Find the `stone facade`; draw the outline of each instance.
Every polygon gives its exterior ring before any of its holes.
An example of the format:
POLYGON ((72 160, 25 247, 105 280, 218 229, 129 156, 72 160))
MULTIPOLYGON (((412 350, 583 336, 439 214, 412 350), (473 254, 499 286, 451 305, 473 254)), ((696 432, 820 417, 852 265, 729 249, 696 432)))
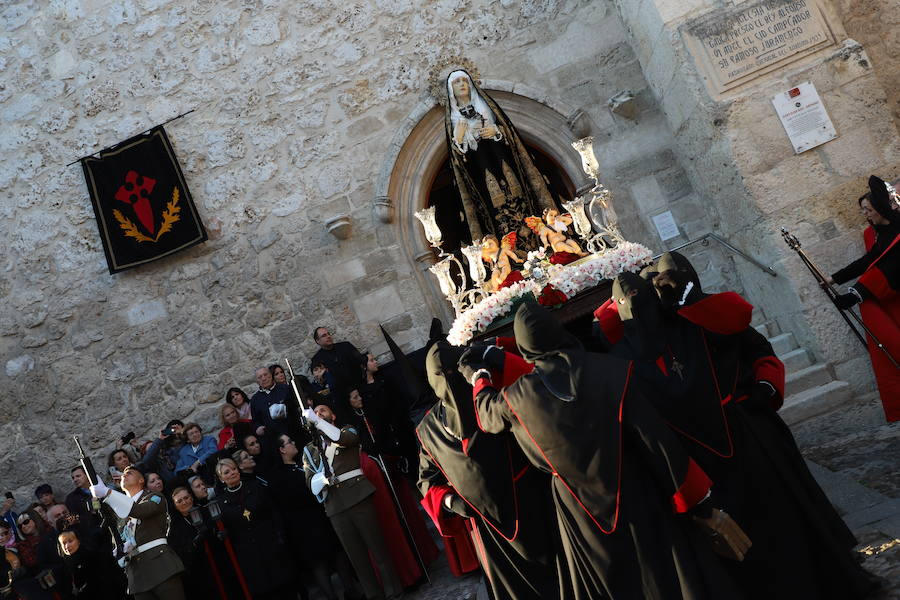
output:
MULTIPOLYGON (((780 228, 785 225, 804 242, 804 248, 827 274, 861 254, 863 220, 858 214, 855 198, 867 190, 866 179, 871 172, 893 180, 900 176, 900 142, 892 113, 897 97, 884 91, 900 71, 891 60, 876 67, 867 50, 844 31, 840 12, 830 2, 818 2, 835 35, 835 45, 759 77, 723 95, 714 98, 703 83, 698 67, 682 41, 683 29, 698 18, 733 4, 708 1, 672 2, 666 0, 616 1, 617 7, 634 40, 644 73, 661 105, 677 143, 678 158, 705 207, 704 222, 721 235, 775 268, 781 275, 775 279, 738 258, 728 257, 724 263, 712 263, 712 268, 734 270, 747 297, 784 331, 791 331, 820 360, 827 362, 858 391, 873 389, 871 369, 837 313, 817 287, 811 275, 781 239, 780 228), (838 139, 796 156, 770 102, 772 96, 804 81, 813 82, 838 130, 838 139)), ((865 13, 871 24, 879 18, 855 2, 839 7, 850 17, 865 13)))
POLYGON ((475 0, 326 2, 139 0, 132 1, 66 0, 58 2, 17 2, 0 9, 0 148, 0 216, 7 247, 0 284, 4 300, 1 321, 0 461, 4 463, 3 485, 27 496, 25 488, 43 478, 61 485, 75 456, 68 435, 78 432, 98 459, 116 437, 130 430, 148 438, 170 417, 195 419, 211 430, 225 389, 238 384, 252 392, 252 368, 287 357, 304 368, 314 349, 312 327, 324 323, 359 347, 387 351, 377 327, 381 323, 406 348, 418 347, 426 340, 433 292, 410 275, 421 266, 401 253, 400 217, 384 224, 372 211, 377 176, 398 130, 414 127, 416 107, 434 105, 426 90, 429 70, 440 57, 456 52, 476 62, 486 79, 516 83, 505 90, 546 106, 584 111, 597 141, 597 151, 619 203, 627 236, 656 245, 633 193, 645 202, 681 201, 690 213, 691 187, 677 160, 665 119, 643 77, 639 61, 611 4, 584 0, 479 1, 475 0), (166 126, 211 239, 206 244, 136 270, 108 275, 80 168, 70 161, 192 108, 196 112, 166 126), (610 112, 606 100, 627 89, 636 93, 639 111, 632 120, 610 112), (338 215, 350 216, 350 237, 340 241, 327 232, 326 222, 338 215))
MULTIPOLYGON (((782 276, 774 280, 716 247, 691 249, 707 288, 740 290, 839 369, 857 370, 849 343, 832 343, 841 326, 776 236, 781 223, 794 227, 825 266, 836 267, 860 249, 860 221, 851 202, 871 169, 895 177, 900 150, 889 103, 896 105, 896 37, 874 35, 871 56, 838 28, 838 46, 717 100, 709 96, 679 38, 679 25, 720 2, 651 0, 362 0, 355 2, 252 0, 23 0, 0 7, 0 219, 7 250, 0 278, 3 306, 0 316, 0 456, 3 486, 24 492, 39 479, 61 484, 75 455, 67 435, 78 433, 98 459, 113 439, 130 430, 148 438, 170 417, 193 418, 212 430, 223 392, 234 384, 252 391, 252 368, 288 357, 303 370, 314 349, 312 328, 323 323, 359 347, 385 353, 379 323, 406 349, 422 345, 437 299, 409 248, 422 244, 421 234, 406 212, 385 223, 384 189, 395 175, 418 149, 403 142, 435 104, 427 94, 429 69, 443 56, 460 53, 478 65, 488 87, 510 102, 536 102, 563 122, 581 112, 586 116, 561 137, 592 133, 605 182, 613 191, 625 236, 661 251, 713 230, 777 266, 782 276), (189 251, 117 276, 108 275, 80 168, 71 161, 192 108, 196 112, 166 126, 211 239, 189 251), (794 157, 768 99, 789 82, 814 80, 842 137, 814 151, 794 157), (661 244, 650 219, 671 209, 682 235, 661 244), (349 236, 340 240, 327 230, 335 216, 349 217, 349 236), (608 100, 630 90, 630 111, 611 110, 608 100)), ((889 23, 849 1, 839 7, 849 29, 889 23)), ((900 13, 883 0, 870 3, 885 15, 900 13)), ((865 372, 856 385, 872 385, 865 372)))

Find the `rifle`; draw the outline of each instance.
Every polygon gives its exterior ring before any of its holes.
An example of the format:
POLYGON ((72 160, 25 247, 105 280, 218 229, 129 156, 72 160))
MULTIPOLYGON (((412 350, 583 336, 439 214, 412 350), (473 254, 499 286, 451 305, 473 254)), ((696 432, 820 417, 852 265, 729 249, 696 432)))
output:
POLYGON ((832 285, 828 283, 827 278, 802 249, 801 243, 797 237, 789 233, 787 229, 782 227, 781 232, 785 241, 791 249, 795 251, 812 274, 821 288, 838 310, 840 314, 862 345, 868 349, 868 344, 863 336, 850 320, 852 318, 872 340, 876 347, 884 353, 896 369, 900 370, 900 365, 878 338, 865 324, 859 316, 852 310, 843 311, 836 303, 837 293, 832 285))
MULTIPOLYGON (((302 398, 297 387, 295 377, 289 359, 285 358, 285 363, 287 367, 287 372, 290 377, 290 383, 296 399, 303 424, 309 434, 312 441, 316 443, 317 447, 321 450, 323 445, 321 437, 321 432, 311 423, 301 415, 305 407, 303 403, 302 398)), ((330 466, 327 460, 323 460, 323 464, 326 477, 330 479, 332 475, 330 466)))
MULTIPOLYGON (((110 532, 115 548, 115 559, 120 559, 126 555, 124 548, 124 544, 115 519, 111 519, 106 511, 103 510, 103 505, 101 501, 98 509, 101 519, 100 526, 107 528, 110 532)), ((91 485, 96 485, 99 480, 91 460, 85 453, 77 435, 72 435, 79 453, 79 462, 85 473, 91 485)))

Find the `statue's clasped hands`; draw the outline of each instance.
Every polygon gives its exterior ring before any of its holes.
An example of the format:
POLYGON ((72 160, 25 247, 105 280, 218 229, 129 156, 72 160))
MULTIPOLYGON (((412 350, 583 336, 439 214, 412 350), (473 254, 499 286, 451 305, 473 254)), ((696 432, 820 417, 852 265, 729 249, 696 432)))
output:
POLYGON ((498 137, 499 132, 498 128, 493 125, 489 125, 479 129, 477 133, 479 139, 489 139, 498 137))

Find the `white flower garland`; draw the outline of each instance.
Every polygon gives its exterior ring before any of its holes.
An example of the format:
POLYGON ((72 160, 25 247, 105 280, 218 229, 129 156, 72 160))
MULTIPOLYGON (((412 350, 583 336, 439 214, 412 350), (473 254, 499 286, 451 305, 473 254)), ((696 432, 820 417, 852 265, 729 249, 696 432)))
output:
MULTIPOLYGON (((585 260, 569 265, 554 265, 550 267, 548 283, 570 298, 583 291, 597 285, 604 280, 612 279, 621 272, 628 271, 634 272, 648 264, 652 257, 651 251, 643 245, 631 242, 620 242, 616 247, 599 254, 592 255, 585 260)), ((508 314, 514 302, 523 295, 531 293, 537 298, 544 286, 532 280, 525 280, 515 283, 494 293, 459 315, 449 331, 447 339, 450 344, 458 346, 464 345, 476 335, 486 330, 495 320, 508 314)))

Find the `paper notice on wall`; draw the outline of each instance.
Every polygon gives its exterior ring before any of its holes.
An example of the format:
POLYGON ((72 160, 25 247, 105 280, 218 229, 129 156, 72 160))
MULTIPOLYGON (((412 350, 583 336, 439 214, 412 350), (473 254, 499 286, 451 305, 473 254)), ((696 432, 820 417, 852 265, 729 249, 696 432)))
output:
POLYGON ((676 237, 680 235, 680 233, 671 211, 666 211, 666 212, 653 216, 652 219, 662 241, 665 241, 676 237))
POLYGON ((829 141, 837 137, 836 131, 818 94, 813 84, 809 82, 805 82, 794 88, 774 96, 772 100, 774 106, 794 148, 795 153, 799 154, 829 141))

